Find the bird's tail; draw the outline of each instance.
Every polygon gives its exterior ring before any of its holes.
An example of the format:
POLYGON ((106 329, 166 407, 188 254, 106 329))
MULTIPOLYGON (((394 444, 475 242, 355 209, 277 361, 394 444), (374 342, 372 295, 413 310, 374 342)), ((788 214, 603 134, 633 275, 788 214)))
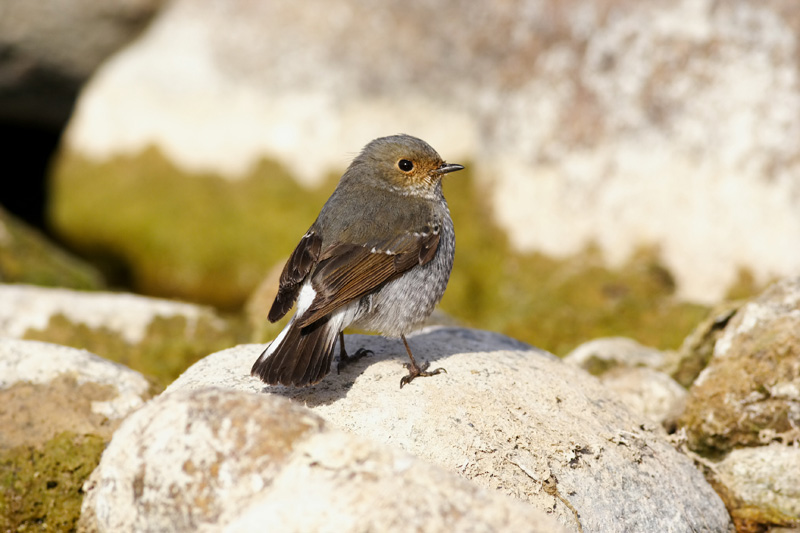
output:
POLYGON ((280 385, 303 387, 317 383, 329 372, 333 356, 335 342, 339 331, 338 324, 326 317, 306 327, 298 327, 296 315, 278 336, 265 350, 252 366, 251 374, 271 385, 280 385))

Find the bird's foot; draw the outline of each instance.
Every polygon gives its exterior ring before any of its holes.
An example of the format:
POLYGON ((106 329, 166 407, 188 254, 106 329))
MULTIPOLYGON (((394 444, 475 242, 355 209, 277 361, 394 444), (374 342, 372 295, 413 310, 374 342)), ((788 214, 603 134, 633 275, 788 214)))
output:
POLYGON ((400 384, 400 388, 409 383, 417 377, 428 377, 447 372, 444 368, 438 368, 432 371, 426 371, 430 365, 430 362, 424 362, 420 367, 413 363, 408 363, 404 365, 409 371, 409 374, 402 378, 400 384))
POLYGON ((360 348, 353 355, 349 355, 343 351, 340 353, 339 360, 337 366, 337 374, 338 374, 349 365, 362 358, 362 357, 374 355, 374 352, 368 349, 360 348))

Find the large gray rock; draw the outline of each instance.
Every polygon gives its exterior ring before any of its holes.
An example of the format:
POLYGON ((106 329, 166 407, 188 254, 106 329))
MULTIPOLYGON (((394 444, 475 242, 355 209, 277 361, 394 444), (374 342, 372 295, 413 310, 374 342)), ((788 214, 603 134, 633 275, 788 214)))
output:
POLYGON ((550 510, 570 531, 578 531, 579 522, 585 531, 726 531, 731 525, 726 511, 719 498, 687 458, 674 450, 659 427, 632 413, 593 377, 551 355, 494 333, 454 328, 428 328, 408 339, 418 359, 430 360, 433 367, 445 367, 448 373, 416 380, 402 389, 398 388, 406 356, 401 341, 358 335, 345 337, 351 349, 363 346, 375 352, 337 375, 335 371, 315 387, 307 389, 268 387, 249 375, 250 367, 264 346, 248 344, 213 354, 193 365, 165 391, 165 395, 212 386, 227 389, 284 396, 305 405, 330 422, 349 431, 400 448, 430 462, 463 475, 484 488, 497 490, 528 502, 540 510, 550 510))
POLYGON ((0 5, 0 118, 60 127, 68 118, 80 86, 103 60, 138 34, 164 0, 49 0, 45 2, 32 2, 25 0, 4 0, 0 5))
POLYGON ((617 265, 642 245, 655 245, 676 279, 680 296, 711 302, 721 297, 746 267, 759 282, 800 269, 800 189, 797 138, 800 134, 798 6, 787 2, 620 0, 598 3, 558 0, 467 3, 450 0, 412 5, 399 0, 385 2, 379 11, 368 1, 273 2, 177 0, 164 10, 143 38, 107 63, 81 97, 64 143, 67 151, 91 160, 105 160, 156 146, 174 164, 187 171, 211 171, 230 178, 245 176, 263 157, 280 163, 305 184, 318 183, 332 171, 340 171, 351 153, 374 137, 403 131, 424 137, 451 160, 471 160, 495 219, 516 249, 566 257, 594 243, 617 265))
POLYGON ((264 531, 300 532, 315 531, 416 531, 437 532, 524 531, 541 532, 564 531, 544 513, 492 491, 485 491, 451 473, 399 452, 337 430, 303 407, 279 397, 213 389, 164 394, 127 419, 115 435, 87 484, 80 526, 85 531, 126 532, 264 531))

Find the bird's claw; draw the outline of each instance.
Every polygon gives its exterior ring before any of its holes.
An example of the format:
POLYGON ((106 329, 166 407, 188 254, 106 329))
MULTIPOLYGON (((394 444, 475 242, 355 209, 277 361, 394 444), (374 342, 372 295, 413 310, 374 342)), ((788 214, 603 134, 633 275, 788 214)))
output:
POLYGON ((447 373, 446 369, 440 367, 432 371, 427 371, 430 365, 430 362, 425 362, 419 367, 407 362, 404 366, 409 370, 409 374, 401 378, 400 387, 402 389, 404 385, 409 383, 418 377, 428 377, 443 373, 447 373))
POLYGON ((353 355, 349 355, 345 352, 340 354, 339 360, 337 366, 337 374, 340 374, 343 369, 349 365, 362 358, 374 355, 374 352, 371 350, 360 348, 353 355))

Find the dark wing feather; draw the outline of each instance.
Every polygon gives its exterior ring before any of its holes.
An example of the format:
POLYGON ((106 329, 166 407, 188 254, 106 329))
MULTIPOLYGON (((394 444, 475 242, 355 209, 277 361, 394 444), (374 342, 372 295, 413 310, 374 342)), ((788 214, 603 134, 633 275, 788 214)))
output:
POLYGON ((438 248, 440 237, 438 232, 433 235, 431 239, 426 239, 422 244, 420 248, 419 259, 419 263, 422 265, 426 264, 432 260, 438 248))
POLYGON ((311 279, 317 294, 312 304, 299 320, 303 327, 311 324, 341 307, 373 291, 383 284, 394 279, 415 266, 425 264, 433 259, 439 242, 439 235, 430 231, 425 233, 405 233, 393 238, 370 242, 364 245, 344 243, 336 243, 328 247, 320 254, 316 269, 311 279))
POLYGON ((298 296, 302 283, 319 259, 322 242, 321 237, 312 229, 304 235, 285 265, 280 277, 279 288, 278 292, 268 315, 269 322, 275 322, 284 316, 294 304, 298 296))

